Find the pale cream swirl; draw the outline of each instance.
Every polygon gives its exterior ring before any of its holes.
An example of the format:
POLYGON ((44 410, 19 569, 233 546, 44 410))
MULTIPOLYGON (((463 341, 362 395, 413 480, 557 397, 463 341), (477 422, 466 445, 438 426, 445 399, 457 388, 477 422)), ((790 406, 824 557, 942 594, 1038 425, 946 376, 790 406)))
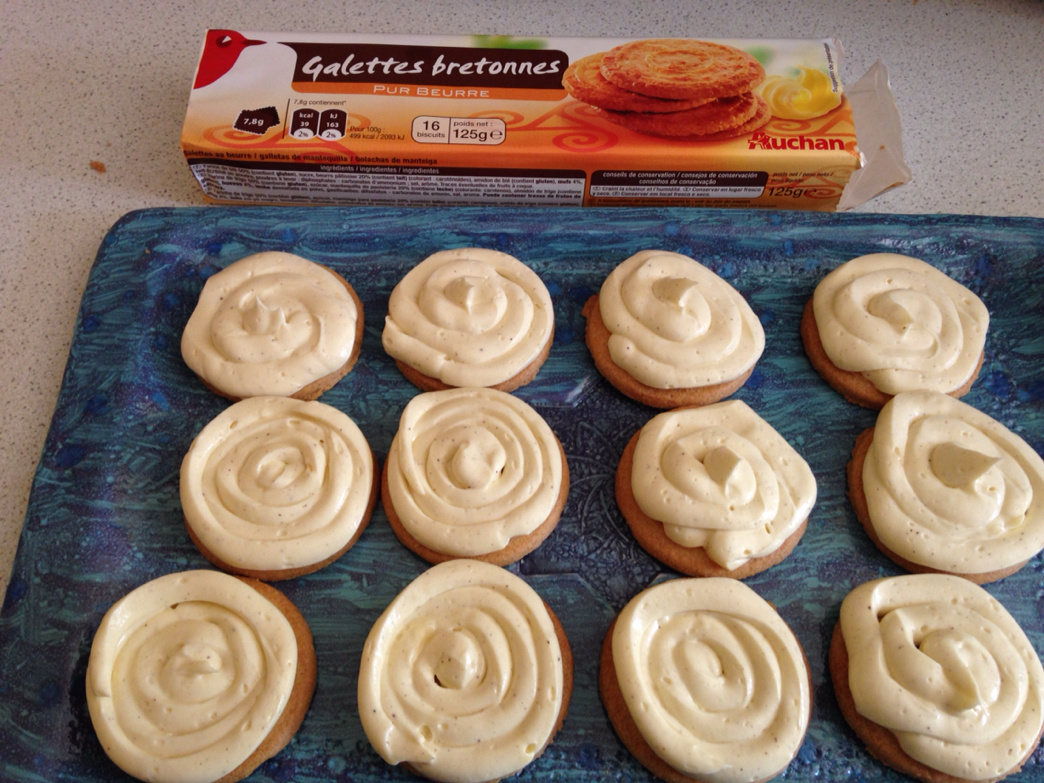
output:
POLYGON ((381 341, 388 355, 449 386, 492 386, 509 380, 538 358, 551 339, 554 327, 553 305, 547 288, 533 270, 509 254, 480 248, 446 250, 431 255, 407 273, 393 289, 381 341))
POLYGON ((749 587, 730 577, 668 580, 645 590, 629 602, 617 618, 610 643, 619 686, 634 722, 660 758, 685 775, 709 783, 747 783, 775 776, 789 764, 804 739, 811 713, 811 682, 800 644, 778 613, 749 587))
POLYGON ((642 383, 658 389, 689 388, 720 383, 737 378, 754 366, 764 349, 764 331, 757 317, 740 293, 713 272, 689 257, 668 251, 646 250, 629 257, 608 275, 599 292, 598 304, 601 317, 610 334, 608 345, 612 361, 642 383))
POLYGON ((895 733, 904 751, 916 760, 955 777, 970 780, 998 779, 1017 766, 1036 744, 1044 718, 1044 670, 1032 646, 1015 619, 986 590, 958 576, 929 574, 900 576, 868 582, 853 590, 842 602, 840 624, 850 661, 848 679, 858 713, 895 733))
POLYGON ((390 764, 408 763, 427 778, 454 783, 474 783, 499 779, 517 772, 538 756, 553 735, 565 697, 564 658, 552 620, 540 597, 520 578, 498 566, 471 560, 452 560, 428 569, 402 591, 374 624, 363 649, 358 690, 359 712, 366 735, 377 752, 390 764))
POLYGON ((445 554, 463 557, 487 554, 504 548, 513 537, 534 532, 552 513, 559 501, 567 471, 557 438, 545 420, 528 404, 511 394, 490 388, 464 388, 418 394, 406 405, 389 451, 386 470, 389 494, 396 514, 405 529, 424 546, 445 554))
POLYGON ((303 567, 322 561, 346 547, 365 520, 371 496, 375 468, 372 452, 362 431, 344 412, 320 402, 278 397, 257 397, 235 402, 206 425, 196 437, 182 461, 180 495, 185 518, 201 542, 224 563, 252 571, 274 571, 303 567))
POLYGON ((803 458, 773 427, 739 399, 696 408, 685 408, 658 414, 641 429, 634 453, 631 484, 637 504, 646 515, 663 523, 666 535, 681 546, 704 548, 711 560, 732 570, 750 559, 773 553, 806 520, 817 498, 816 478, 803 458))
POLYGON ((140 779, 162 783, 208 783, 222 777, 248 758, 278 721, 289 698, 297 671, 298 653, 293 627, 277 607, 240 579, 215 571, 191 571, 163 576, 128 593, 107 612, 94 638, 87 673, 87 697, 92 721, 102 746, 113 761, 129 774, 140 779))
POLYGON ((236 398, 266 395, 288 396, 345 365, 353 354, 359 310, 343 282, 327 268, 293 254, 271 251, 247 256, 209 277, 182 335, 182 356, 190 368, 213 386, 236 398))
POLYGON ((878 253, 852 259, 828 274, 816 287, 813 297, 813 309, 823 347, 832 363, 843 370, 864 374, 876 388, 888 395, 922 388, 949 393, 960 388, 975 375, 984 346, 989 322, 988 309, 974 293, 925 261, 898 254, 878 253))
POLYGON ((769 75, 756 91, 767 101, 772 116, 784 119, 801 120, 818 117, 839 106, 841 102, 841 90, 839 84, 836 89, 830 78, 824 71, 812 68, 800 67, 796 78, 775 74, 769 75))
POLYGON ((1044 460, 1017 435, 986 414, 961 401, 939 392, 908 392, 895 396, 879 413, 861 475, 870 519, 880 539, 888 548, 912 562, 943 571, 966 574, 986 573, 1022 563, 1044 549, 1044 460))

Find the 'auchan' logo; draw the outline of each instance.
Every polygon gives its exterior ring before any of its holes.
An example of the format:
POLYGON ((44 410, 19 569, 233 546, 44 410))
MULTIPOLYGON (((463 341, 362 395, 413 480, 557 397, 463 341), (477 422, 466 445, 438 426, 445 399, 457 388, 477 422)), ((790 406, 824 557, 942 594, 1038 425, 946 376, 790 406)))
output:
POLYGON ((844 151, 844 139, 824 137, 810 137, 802 135, 781 137, 774 137, 762 131, 755 131, 749 141, 749 149, 784 150, 835 150, 844 151))

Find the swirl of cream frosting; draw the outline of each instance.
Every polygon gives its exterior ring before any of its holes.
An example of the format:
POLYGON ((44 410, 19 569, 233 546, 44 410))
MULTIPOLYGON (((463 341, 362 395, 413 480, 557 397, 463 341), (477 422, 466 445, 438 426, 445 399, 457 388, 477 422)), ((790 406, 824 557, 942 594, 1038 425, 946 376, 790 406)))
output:
POLYGON ((137 778, 162 783, 209 783, 232 771, 251 755, 280 718, 292 690, 298 665, 298 651, 293 628, 278 608, 243 581, 218 571, 191 571, 166 575, 136 588, 111 607, 104 617, 92 644, 87 674, 88 705, 95 730, 107 754, 123 770, 137 778))
POLYGON ((183 513, 199 540, 225 564, 253 571, 274 571, 312 565, 334 555, 350 542, 365 519, 373 487, 374 459, 366 438, 353 421, 338 409, 317 401, 306 402, 284 397, 253 397, 233 404, 208 423, 196 437, 182 461, 180 491, 183 513))
POLYGON ((538 594, 521 579, 501 567, 474 560, 453 560, 434 566, 420 575, 395 598, 373 626, 364 645, 358 689, 359 714, 366 734, 376 751, 390 764, 408 763, 426 777, 452 783, 478 783, 512 775, 532 761, 552 738, 566 696, 563 654, 551 617, 538 594))
POLYGON ((598 304, 601 317, 610 333, 608 344, 611 360, 645 385, 659 389, 686 388, 711 385, 735 379, 751 368, 762 354, 765 343, 764 332, 759 320, 745 300, 730 284, 696 261, 678 253, 646 249, 626 259, 608 275, 599 292, 598 304))
POLYGON ((818 117, 839 106, 841 102, 841 88, 835 89, 827 74, 817 69, 800 67, 796 79, 776 74, 769 75, 757 90, 766 101, 773 116, 784 119, 801 120, 818 117))
POLYGON ((623 698, 641 734, 663 760, 687 776, 709 783, 742 783, 771 778, 787 766, 799 748, 808 727, 811 709, 811 684, 802 649, 794 634, 771 606, 742 582, 728 578, 681 579, 665 581, 646 589, 628 603, 617 618, 611 639, 613 660, 623 698))
POLYGON ((381 341, 388 355, 450 386, 492 386, 507 381, 537 359, 551 340, 554 327, 554 311, 549 291, 534 271, 513 256, 489 249, 469 248, 440 251, 430 256, 407 273, 393 289, 381 341))
POLYGON ((824 350, 833 364, 844 370, 864 374, 879 391, 889 394, 918 389, 950 392, 963 386, 975 374, 985 342, 990 316, 984 303, 971 291, 925 261, 898 254, 878 253, 852 259, 825 276, 813 293, 813 310, 824 350))
POLYGON ((404 528, 423 545, 438 552, 460 557, 483 555, 503 549, 513 537, 531 533, 548 518, 557 504, 567 473, 558 441, 548 424, 531 406, 513 395, 493 389, 468 387, 418 394, 406 405, 387 457, 388 488, 394 509, 404 528))
POLYGON ((907 755, 944 773, 966 780, 996 780, 1008 773, 1036 744, 1044 718, 1044 669, 1025 633, 1001 604, 984 589, 960 577, 937 574, 895 576, 866 583, 853 590, 842 602, 840 624, 849 657, 848 680, 858 713, 894 732, 907 755))
POLYGON ((668 411, 655 416, 641 429, 634 453, 631 484, 634 496, 643 513, 663 523, 667 537, 685 547, 703 547, 713 561, 732 570, 750 559, 773 553, 807 518, 817 497, 817 484, 812 470, 796 450, 770 425, 741 400, 732 400, 707 406, 668 411))
POLYGON ((358 307, 342 280, 325 267, 293 254, 271 251, 251 255, 239 260, 209 278, 182 335, 182 355, 189 367, 213 386, 236 398, 266 395, 288 396, 343 366, 351 358, 355 344, 358 307))
POLYGON ((921 391, 898 394, 880 410, 861 476, 869 515, 879 538, 889 549, 913 562, 942 571, 967 574, 986 573, 1022 563, 1044 549, 1044 461, 1028 444, 1002 424, 964 402, 938 392, 921 391))

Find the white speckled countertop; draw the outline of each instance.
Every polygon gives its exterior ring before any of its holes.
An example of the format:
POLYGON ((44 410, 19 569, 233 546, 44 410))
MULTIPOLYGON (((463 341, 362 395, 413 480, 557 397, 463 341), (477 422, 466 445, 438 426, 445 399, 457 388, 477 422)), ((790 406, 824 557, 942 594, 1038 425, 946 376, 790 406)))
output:
POLYGON ((0 459, 0 596, 5 592, 32 481, 56 399, 83 288, 102 237, 116 220, 131 210, 150 207, 202 205, 203 199, 179 151, 178 138, 203 30, 209 26, 264 30, 402 33, 487 33, 613 37, 665 36, 794 38, 837 37, 845 48, 842 78, 851 84, 879 58, 888 66, 904 129, 903 141, 914 181, 867 204, 858 211, 902 213, 952 213, 1044 217, 1044 89, 1038 52, 1044 25, 1044 4, 1037 0, 779 0, 727 0, 714 4, 680 0, 535 0, 511 3, 494 0, 390 0, 366 4, 313 0, 305 5, 265 0, 179 1, 163 3, 99 0, 86 4, 62 0, 8 1, 0 34, 4 130, 0 161, 6 184, 0 197, 0 419, 5 444, 0 459), (104 163, 104 173, 91 168, 91 161, 104 163))

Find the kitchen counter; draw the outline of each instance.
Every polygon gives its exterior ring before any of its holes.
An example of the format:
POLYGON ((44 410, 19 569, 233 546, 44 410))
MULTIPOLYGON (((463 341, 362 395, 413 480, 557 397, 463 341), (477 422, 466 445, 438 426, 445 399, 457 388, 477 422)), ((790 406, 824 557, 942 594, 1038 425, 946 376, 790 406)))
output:
POLYGON ((34 474, 59 389, 84 284, 102 238, 113 223, 128 211, 147 207, 203 205, 203 198, 180 153, 178 139, 203 30, 208 27, 268 30, 388 33, 493 33, 536 35, 743 37, 786 38, 837 37, 846 49, 840 75, 850 85, 879 59, 887 65, 903 125, 903 142, 913 181, 856 209, 863 212, 1044 217, 1044 88, 1037 51, 1044 26, 1044 5, 1038 1, 844 0, 828 4, 794 0, 721 2, 711 9, 687 0, 647 0, 638 12, 632 2, 576 0, 511 3, 433 0, 422 4, 395 0, 363 5, 318 0, 302 6, 273 2, 186 2, 155 4, 98 0, 88 5, 57 0, 8 2, 0 42, 3 54, 5 131, 0 157, 7 184, 0 198, 0 419, 6 443, 0 461, 0 593, 5 592, 34 474))

